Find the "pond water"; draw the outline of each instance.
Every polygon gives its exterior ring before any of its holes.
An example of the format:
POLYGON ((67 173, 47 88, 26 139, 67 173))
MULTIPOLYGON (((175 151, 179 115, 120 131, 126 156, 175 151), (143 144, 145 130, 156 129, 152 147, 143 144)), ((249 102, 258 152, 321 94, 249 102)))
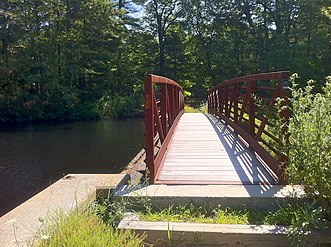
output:
POLYGON ((144 146, 144 124, 143 119, 128 119, 124 120, 107 120, 78 122, 33 124, 14 126, 0 126, 0 216, 4 214, 48 186, 68 173, 116 173, 121 171, 126 165, 144 146))

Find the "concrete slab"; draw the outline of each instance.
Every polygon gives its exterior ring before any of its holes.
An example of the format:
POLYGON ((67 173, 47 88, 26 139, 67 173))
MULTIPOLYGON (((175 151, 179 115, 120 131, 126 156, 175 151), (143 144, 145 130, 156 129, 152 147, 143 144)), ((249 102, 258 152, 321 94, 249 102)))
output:
MULTIPOLYGON (((132 229, 138 234, 148 233, 147 234, 146 242, 155 246, 163 246, 171 244, 171 246, 177 246, 177 244, 181 246, 221 246, 225 247, 242 246, 249 246, 262 247, 266 246, 271 247, 285 247, 289 246, 288 237, 287 238, 288 228, 285 226, 258 225, 241 225, 190 223, 158 222, 139 221, 139 219, 135 214, 130 214, 121 221, 119 228, 122 229, 132 229)), ((310 235, 311 246, 317 246, 316 243, 328 243, 330 240, 330 231, 325 232, 312 232, 310 235)))
POLYGON ((17 207, 0 218, 0 247, 21 246, 29 246, 36 234, 40 233, 40 229, 44 226, 44 219, 49 215, 59 210, 63 210, 65 212, 69 212, 76 207, 84 207, 91 203, 96 197, 97 190, 115 189, 127 182, 128 178, 127 174, 70 174, 56 182, 44 190, 17 207))
POLYGON ((211 204, 220 205, 224 207, 230 207, 239 209, 244 208, 266 209, 271 210, 284 204, 295 200, 306 199, 304 190, 302 186, 280 185, 160 185, 138 186, 129 186, 125 185, 114 192, 114 197, 132 197, 147 196, 151 200, 152 204, 162 208, 175 204, 194 203, 198 205, 211 204))

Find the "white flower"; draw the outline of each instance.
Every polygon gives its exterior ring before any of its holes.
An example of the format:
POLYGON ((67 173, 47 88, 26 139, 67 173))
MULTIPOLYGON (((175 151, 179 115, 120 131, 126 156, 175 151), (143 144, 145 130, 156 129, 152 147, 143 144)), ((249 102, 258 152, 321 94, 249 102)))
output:
POLYGON ((15 218, 13 218, 8 221, 9 224, 13 224, 17 222, 17 219, 15 218))
POLYGON ((50 235, 42 235, 41 238, 41 240, 46 240, 50 239, 50 235))
POLYGON ((15 244, 17 246, 22 246, 19 244, 22 244, 24 242, 20 239, 16 239, 9 242, 12 244, 15 244))
POLYGON ((38 221, 42 223, 44 222, 44 218, 42 217, 38 217, 38 221))

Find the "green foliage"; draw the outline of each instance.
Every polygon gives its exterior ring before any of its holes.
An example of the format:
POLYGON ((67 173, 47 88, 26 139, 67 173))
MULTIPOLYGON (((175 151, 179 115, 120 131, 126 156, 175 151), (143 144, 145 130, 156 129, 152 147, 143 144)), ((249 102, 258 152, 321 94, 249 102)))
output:
POLYGON ((119 95, 117 94, 112 97, 108 96, 102 97, 98 102, 98 107, 100 112, 103 117, 125 118, 143 114, 143 94, 140 90, 136 90, 133 94, 129 95, 119 95))
POLYGON ((45 114, 47 114, 46 118, 51 119, 62 118, 62 119, 69 115, 71 115, 75 106, 78 104, 79 100, 76 92, 72 91, 65 87, 58 87, 46 93, 45 106, 43 110, 44 110, 45 114))
POLYGON ((289 182, 299 184, 303 184, 308 195, 321 200, 326 200, 330 205, 331 201, 331 112, 331 78, 328 76, 326 84, 322 92, 314 94, 313 91, 314 85, 314 81, 309 81, 307 86, 299 89, 294 80, 294 87, 292 93, 292 115, 289 128, 290 135, 289 158, 289 163, 286 169, 286 173, 288 177, 289 182))
MULTIPOLYGON (((199 206, 192 203, 173 205, 167 208, 159 209, 151 206, 149 198, 143 195, 138 195, 134 200, 131 198, 119 198, 115 199, 111 198, 105 200, 101 199, 93 206, 94 210, 102 219, 105 223, 115 229, 126 213, 130 212, 134 212, 138 214, 140 220, 151 221, 184 222, 224 224, 233 224, 282 225, 289 226, 288 236, 291 246, 308 246, 310 233, 314 230, 323 230, 331 223, 327 219, 327 210, 323 205, 315 204, 310 201, 289 204, 283 207, 275 208, 275 211, 265 211, 250 209, 237 210, 223 207, 220 205, 206 204, 199 206)), ((172 229, 168 228, 168 240, 160 240, 159 243, 171 246, 182 241, 182 239, 173 239, 172 234, 172 229)), ((197 242, 200 237, 197 235, 197 242)))
POLYGON ((309 246, 309 235, 312 230, 320 229, 325 229, 327 225, 326 214, 325 210, 320 206, 310 203, 304 203, 303 205, 291 204, 274 212, 269 213, 264 222, 268 224, 287 225, 289 226, 288 236, 291 246, 295 247, 299 246, 302 247, 309 246))
POLYGON ((187 105, 184 106, 184 109, 186 113, 207 113, 208 109, 207 110, 207 105, 205 104, 201 106, 196 108, 197 107, 194 107, 187 105))
POLYGON ((45 93, 43 96, 31 95, 26 92, 20 95, 13 97, 0 97, 0 121, 7 122, 20 122, 42 120, 56 120, 79 119, 93 119, 99 117, 95 102, 91 101, 81 102, 78 96, 75 92, 63 87, 59 87, 45 93))
POLYGON ((20 95, 9 98, 10 97, 0 97, 0 121, 6 121, 10 122, 14 121, 19 122, 27 120, 43 119, 44 117, 43 108, 43 104, 40 99, 36 96, 32 97, 26 93, 21 95, 20 95))
POLYGON ((127 213, 139 211, 146 212, 151 212, 151 204, 149 198, 143 195, 137 195, 134 200, 131 198, 119 197, 115 199, 111 196, 106 199, 99 198, 93 205, 93 209, 96 214, 108 225, 113 226, 111 227, 116 228, 125 215, 127 213))
POLYGON ((142 45, 136 47, 137 40, 143 40, 146 35, 133 32, 128 32, 122 10, 116 9, 112 1, 95 0, 91 1, 58 1, 49 0, 45 1, 29 2, 6 1, 0 5, 0 117, 0 121, 13 121, 17 122, 50 119, 84 119, 98 117, 97 102, 104 95, 109 95, 121 109, 113 115, 126 116, 136 114, 141 109, 140 98, 130 97, 135 87, 139 87, 149 60, 145 55, 149 48, 142 45), (125 101, 129 102, 124 108, 125 101), (141 59, 146 59, 142 64, 141 59), (131 52, 133 46, 135 51, 131 52))
POLYGON ((142 87, 142 78, 145 73, 155 73, 168 76, 180 82, 185 90, 189 99, 200 103, 206 101, 207 91, 213 84, 239 75, 278 70, 290 70, 298 73, 304 78, 316 78, 318 91, 321 87, 323 78, 331 72, 330 27, 330 7, 325 0, 308 1, 304 0, 292 1, 252 1, 214 0, 210 1, 168 0, 148 1, 144 0, 124 1, 86 0, 79 1, 47 0, 45 1, 2 1, 0 7, 0 121, 26 121, 47 119, 90 118, 100 112, 104 116, 125 117, 140 113, 142 96, 134 95, 137 88, 142 87), (137 6, 131 3, 139 4, 142 11, 136 16, 137 6))
POLYGON ((166 209, 158 210, 153 210, 149 212, 143 212, 139 213, 139 217, 141 220, 152 221, 159 221, 182 222, 208 223, 221 224, 263 224, 264 218, 268 215, 268 211, 246 210, 235 210, 227 208, 222 208, 220 204, 215 208, 210 204, 206 204, 202 206, 197 206, 192 203, 189 204, 180 205, 176 206, 172 206, 166 209))
POLYGON ((166 209, 158 210, 154 210, 147 212, 140 212, 138 217, 142 220, 151 221, 185 222, 205 223, 224 224, 249 224, 282 225, 289 226, 288 236, 291 246, 309 246, 309 235, 312 230, 322 230, 326 228, 328 223, 326 219, 326 210, 321 206, 310 202, 306 202, 301 204, 293 203, 275 210, 276 211, 239 210, 235 210, 227 208, 223 208, 219 204, 215 209, 213 205, 195 206, 193 203, 175 206, 172 206, 166 209))
POLYGON ((96 203, 93 206, 94 211, 106 224, 112 226, 110 227, 116 228, 125 215, 127 213, 132 211, 132 203, 129 201, 121 198, 117 200, 105 199, 107 200, 100 200, 96 203))
POLYGON ((104 223, 93 213, 89 211, 83 212, 79 210, 76 210, 67 216, 63 213, 57 213, 47 230, 38 240, 35 245, 41 247, 45 246, 49 247, 68 246, 87 246, 85 247, 94 246, 130 246, 132 247, 143 246, 143 242, 145 235, 138 236, 133 231, 119 231, 104 223))

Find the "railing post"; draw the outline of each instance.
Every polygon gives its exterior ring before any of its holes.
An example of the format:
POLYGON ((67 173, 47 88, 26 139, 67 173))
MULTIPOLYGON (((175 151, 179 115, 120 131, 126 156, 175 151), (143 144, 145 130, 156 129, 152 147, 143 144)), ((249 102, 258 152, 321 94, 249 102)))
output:
POLYGON ((167 135, 168 131, 167 119, 167 115, 168 109, 167 110, 168 100, 168 95, 167 84, 161 84, 161 91, 162 89, 161 96, 161 120, 163 132, 165 136, 167 135))
POLYGON ((249 89, 248 89, 250 94, 249 97, 249 134, 253 137, 255 137, 255 101, 254 97, 256 85, 256 81, 249 81, 249 89))
POLYGON ((217 90, 214 90, 217 95, 217 99, 215 107, 216 108, 215 111, 218 112, 220 111, 220 105, 221 97, 220 92, 217 88, 217 90))
POLYGON ((223 114, 224 104, 224 92, 223 87, 219 87, 218 90, 218 92, 221 97, 220 96, 219 109, 219 113, 222 114, 223 114))
POLYGON ((165 135, 163 133, 162 125, 161 123, 159 114, 157 105, 155 95, 153 92, 153 98, 152 100, 154 108, 153 106, 153 108, 154 112, 153 110, 154 118, 154 123, 156 123, 156 129, 159 135, 159 137, 161 141, 161 143, 163 143, 165 138, 165 135))
POLYGON ((234 122, 237 123, 238 121, 238 105, 239 89, 239 84, 237 81, 234 85, 233 94, 234 110, 234 122))
POLYGON ((215 112, 216 108, 215 110, 215 92, 212 92, 211 96, 212 100, 211 102, 212 108, 215 112))
POLYGON ((289 98, 291 97, 291 93, 289 89, 290 88, 284 88, 284 86, 281 79, 277 82, 282 84, 281 95, 280 95, 282 99, 280 106, 281 108, 280 115, 282 127, 281 125, 281 131, 283 138, 281 145, 281 153, 279 159, 281 167, 280 168, 280 182, 284 184, 286 183, 285 172, 286 167, 288 163, 288 154, 284 152, 286 152, 286 147, 289 143, 289 131, 288 133, 290 114, 290 102, 289 98))
POLYGON ((146 157, 145 161, 148 169, 150 173, 149 183, 152 184, 154 183, 155 174, 154 171, 154 119, 153 98, 153 87, 152 76, 150 75, 145 75, 144 78, 145 103, 145 145, 146 157))
POLYGON ((210 93, 211 95, 210 91, 207 96, 208 98, 207 104, 208 112, 209 113, 210 113, 212 109, 210 107, 210 93))
POLYGON ((214 109, 218 112, 220 112, 221 106, 220 108, 221 97, 220 90, 215 90, 215 92, 217 95, 216 107, 215 105, 216 109, 214 109))
POLYGON ((228 94, 228 86, 227 83, 224 87, 224 95, 223 100, 224 100, 225 116, 228 117, 229 117, 229 109, 228 94))
POLYGON ((179 91, 180 91, 177 87, 175 90, 175 101, 176 115, 179 113, 179 91))
POLYGON ((167 97, 168 97, 167 103, 167 107, 168 121, 169 126, 171 126, 173 122, 172 118, 173 119, 172 107, 170 105, 170 101, 172 100, 171 93, 171 86, 170 84, 167 88, 167 93, 168 93, 167 97))
POLYGON ((176 116, 175 107, 174 100, 175 102, 175 90, 174 86, 171 86, 171 90, 169 91, 171 91, 170 98, 172 103, 171 106, 172 117, 171 121, 172 125, 174 121, 176 116))

